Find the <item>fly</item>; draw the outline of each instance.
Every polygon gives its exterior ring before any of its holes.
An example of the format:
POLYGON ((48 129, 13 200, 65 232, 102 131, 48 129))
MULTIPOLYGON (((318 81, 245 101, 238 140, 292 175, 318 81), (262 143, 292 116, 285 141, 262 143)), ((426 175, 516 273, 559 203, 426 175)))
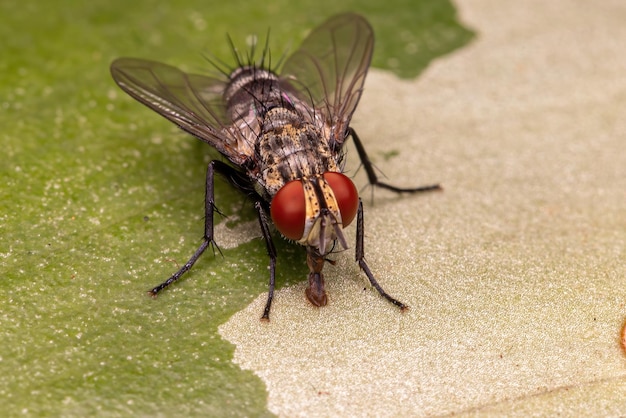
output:
POLYGON ((277 254, 271 234, 271 223, 286 238, 306 247, 309 283, 305 294, 314 306, 326 306, 327 300, 322 269, 336 243, 347 250, 348 246, 342 230, 356 218, 357 229, 355 259, 372 285, 384 298, 404 311, 409 307, 384 291, 365 262, 363 206, 355 185, 343 172, 344 142, 351 136, 370 184, 399 193, 411 193, 440 189, 438 185, 402 189, 379 181, 359 137, 349 124, 362 93, 364 81, 371 61, 374 39, 372 27, 363 17, 350 12, 332 17, 311 32, 297 51, 284 62, 280 75, 264 62, 269 54, 266 46, 259 63, 254 60, 254 52, 245 60, 234 51, 239 65, 222 78, 187 73, 167 64, 135 58, 119 58, 111 64, 112 77, 121 89, 137 100, 220 152, 230 163, 214 160, 207 165, 204 232, 202 244, 185 264, 167 280, 150 290, 153 297, 185 274, 209 246, 216 246, 214 234, 214 178, 217 173, 252 197, 269 258, 270 275, 268 296, 262 319, 268 320, 274 292, 277 254))

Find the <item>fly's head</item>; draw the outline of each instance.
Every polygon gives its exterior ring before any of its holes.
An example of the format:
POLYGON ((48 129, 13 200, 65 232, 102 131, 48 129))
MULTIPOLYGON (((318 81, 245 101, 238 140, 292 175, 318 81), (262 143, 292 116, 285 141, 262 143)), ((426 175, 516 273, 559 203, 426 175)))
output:
POLYGON ((321 256, 326 255, 332 248, 333 241, 338 240, 343 247, 348 248, 342 229, 349 225, 356 215, 359 201, 358 192, 353 182, 346 176, 338 172, 327 172, 322 175, 316 175, 288 182, 278 191, 272 200, 270 210, 272 219, 278 230, 286 237, 315 250, 321 256))

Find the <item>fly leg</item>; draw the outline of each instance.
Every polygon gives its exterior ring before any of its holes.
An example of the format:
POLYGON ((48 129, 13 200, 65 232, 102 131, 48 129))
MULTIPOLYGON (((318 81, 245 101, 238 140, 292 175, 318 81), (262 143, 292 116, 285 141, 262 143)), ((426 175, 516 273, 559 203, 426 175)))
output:
POLYGON ((407 188, 398 187, 379 181, 374 169, 373 164, 369 158, 361 141, 353 128, 348 128, 348 134, 352 137, 358 154, 367 175, 370 184, 374 186, 390 190, 397 193, 409 193, 433 191, 442 190, 442 187, 438 184, 407 188))
POLYGON ((214 238, 214 213, 219 212, 214 203, 214 177, 216 172, 224 176, 231 182, 239 181, 242 176, 238 171, 223 162, 214 160, 209 163, 207 168, 205 192, 205 223, 204 234, 202 243, 188 261, 175 273, 165 281, 149 291, 150 296, 156 297, 158 293, 179 279, 185 273, 190 269, 209 246, 219 249, 216 244, 214 238))
POLYGON ((379 293, 383 297, 393 304, 399 307, 403 311, 408 309, 408 306, 391 296, 382 288, 374 277, 365 260, 364 249, 364 224, 363 207, 361 199, 359 199, 359 203, 357 215, 356 247, 355 252, 355 258, 361 269, 367 276, 371 284, 379 293))
POLYGON ((271 235, 268 220, 260 200, 255 203, 255 209, 257 210, 259 222, 263 237, 266 244, 267 252, 270 259, 270 276, 268 298, 261 320, 269 321, 269 315, 274 294, 275 284, 275 271, 277 254, 271 235))

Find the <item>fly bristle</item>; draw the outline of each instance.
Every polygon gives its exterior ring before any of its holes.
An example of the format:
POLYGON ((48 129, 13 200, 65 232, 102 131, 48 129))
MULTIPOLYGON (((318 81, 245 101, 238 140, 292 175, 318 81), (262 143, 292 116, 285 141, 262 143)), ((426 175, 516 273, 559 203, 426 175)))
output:
POLYGON ((234 65, 225 62, 213 54, 203 54, 204 57, 215 70, 221 75, 231 78, 237 69, 245 67, 251 68, 257 70, 262 70, 277 74, 278 70, 286 59, 288 55, 288 50, 285 50, 275 64, 272 61, 272 56, 270 46, 270 29, 268 29, 260 56, 257 57, 258 53, 258 40, 256 35, 249 36, 247 41, 248 47, 247 52, 242 53, 228 33, 226 37, 232 57, 234 61, 234 65))
POLYGON ((213 54, 203 54, 203 56, 207 61, 219 74, 228 78, 232 72, 231 66, 226 63, 213 54))

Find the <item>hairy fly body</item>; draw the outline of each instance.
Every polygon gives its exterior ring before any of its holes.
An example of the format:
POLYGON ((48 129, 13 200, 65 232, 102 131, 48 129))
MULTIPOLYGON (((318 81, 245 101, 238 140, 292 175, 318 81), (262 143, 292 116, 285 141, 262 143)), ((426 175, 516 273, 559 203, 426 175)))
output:
POLYGON ((373 50, 373 31, 368 22, 357 14, 345 13, 331 18, 312 32, 297 51, 285 61, 280 74, 265 64, 267 47, 259 62, 254 62, 253 52, 246 62, 237 55, 238 66, 223 79, 187 73, 166 64, 136 58, 119 58, 112 63, 111 72, 116 83, 131 96, 219 151, 229 162, 211 161, 207 171, 205 207, 206 216, 203 242, 186 264, 167 280, 149 291, 154 296, 186 273, 210 245, 215 245, 213 216, 215 211, 213 185, 216 172, 252 197, 270 260, 269 294, 262 318, 268 320, 275 286, 276 251, 271 235, 270 220, 284 237, 306 247, 310 279, 305 295, 316 307, 328 304, 322 269, 337 241, 342 248, 349 248, 342 231, 357 217, 356 260, 372 284, 383 297, 403 310, 408 307, 385 292, 375 279, 364 258, 364 235, 363 208, 355 184, 343 173, 343 144, 351 136, 371 185, 402 193, 408 193, 439 189, 438 185, 413 188, 399 188, 379 181, 358 137, 349 124, 360 97, 373 50))

